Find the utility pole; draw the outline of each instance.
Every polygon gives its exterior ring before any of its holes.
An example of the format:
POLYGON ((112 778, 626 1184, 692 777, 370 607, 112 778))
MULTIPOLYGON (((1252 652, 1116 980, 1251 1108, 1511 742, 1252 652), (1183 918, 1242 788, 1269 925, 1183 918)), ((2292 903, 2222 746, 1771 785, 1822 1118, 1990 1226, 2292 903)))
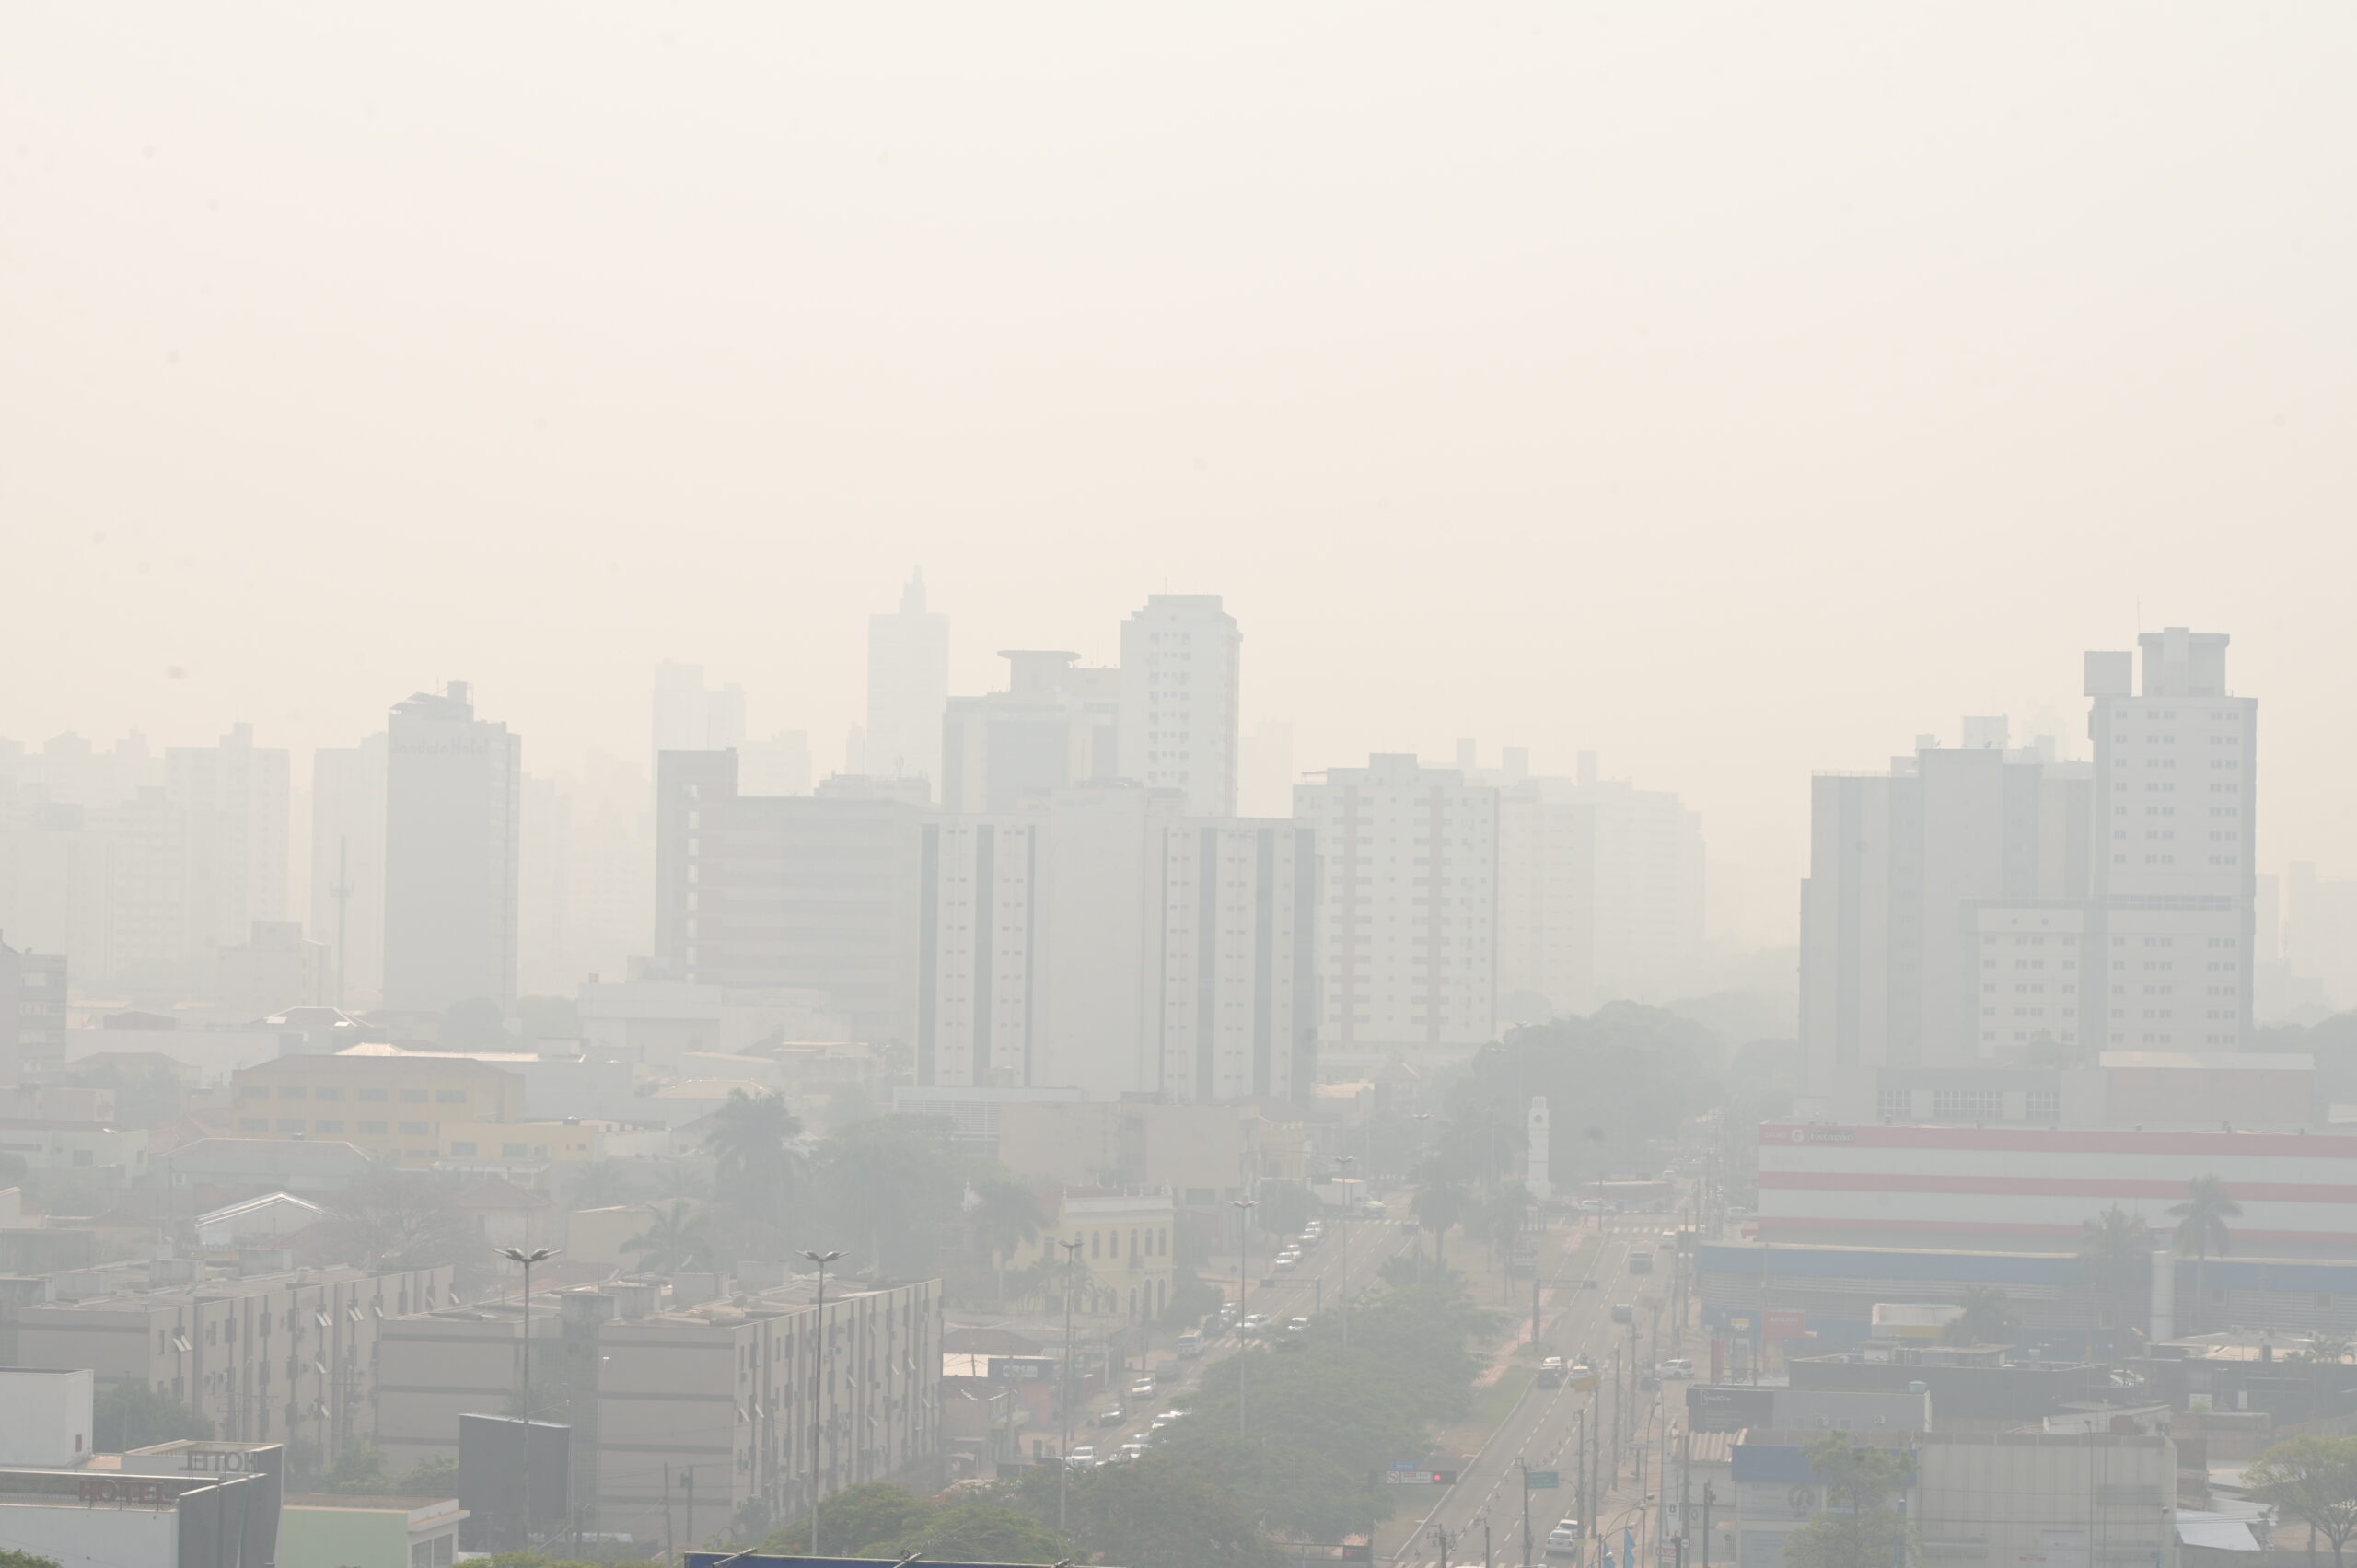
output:
POLYGON ((691 1463, 682 1467, 682 1474, 685 1516, 685 1535, 688 1551, 692 1552, 697 1539, 695 1526, 695 1466, 691 1463))
POLYGON ((1436 1526, 1432 1534, 1439 1551, 1439 1568, 1449 1568, 1449 1554, 1455 1539, 1445 1527, 1436 1526))
POLYGON ((1237 1326, 1240 1343, 1236 1356, 1237 1373, 1237 1397, 1239 1437, 1246 1436, 1245 1391, 1246 1361, 1249 1347, 1248 1337, 1245 1333, 1245 1304, 1248 1288, 1248 1234, 1249 1212, 1257 1203, 1257 1200, 1247 1197, 1230 1201, 1239 1215, 1239 1243, 1237 1326))
POLYGON ((1612 1480, 1617 1484, 1619 1470, 1625 1400, 1621 1391, 1621 1353, 1617 1345, 1613 1352, 1612 1378, 1612 1426, 1611 1430, 1612 1480))
POLYGON ((1592 1393, 1588 1404, 1579 1413, 1578 1442, 1576 1453, 1579 1479, 1579 1514, 1584 1528, 1593 1527, 1596 1521, 1595 1504, 1596 1501, 1593 1450, 1590 1446, 1590 1417, 1596 1405, 1592 1393))
POLYGON ((820 1503, 822 1495, 822 1479, 819 1463, 823 1422, 821 1400, 826 1388, 826 1365, 827 1337, 824 1312, 825 1271, 828 1265, 842 1256, 841 1250, 818 1251, 805 1249, 801 1255, 818 1265, 818 1279, 814 1331, 818 1337, 814 1351, 815 1376, 811 1390, 812 1422, 809 1460, 811 1527, 810 1552, 814 1558, 820 1554, 820 1503))
POLYGON ((532 1335, 530 1307, 532 1267, 554 1255, 553 1249, 540 1248, 527 1252, 517 1248, 501 1249, 503 1256, 523 1266, 523 1295, 521 1305, 521 1388, 519 1395, 519 1432, 522 1464, 518 1478, 519 1507, 517 1551, 528 1551, 532 1547, 533 1451, 529 1434, 531 1423, 530 1349, 532 1335))
POLYGON ((1527 1459, 1517 1459, 1522 1480, 1521 1516, 1523 1544, 1522 1568, 1532 1568, 1532 1534, 1529 1506, 1530 1488, 1528 1479, 1529 1469, 1527 1459))
POLYGON ((1062 1435, 1059 1458, 1058 1506, 1058 1529, 1065 1528, 1073 1415, 1072 1376, 1075 1353, 1073 1320, 1078 1254, 1084 1244, 1080 1240, 1065 1241, 1059 1239, 1056 1244, 1065 1249, 1064 1314, 1065 1319, 1065 1350, 1062 1395, 1060 1399, 1062 1435))
POLYGON ((1711 1539, 1710 1530, 1712 1507, 1715 1500, 1714 1486, 1707 1481, 1702 1488, 1701 1502, 1701 1531, 1700 1568, 1709 1568, 1711 1539))

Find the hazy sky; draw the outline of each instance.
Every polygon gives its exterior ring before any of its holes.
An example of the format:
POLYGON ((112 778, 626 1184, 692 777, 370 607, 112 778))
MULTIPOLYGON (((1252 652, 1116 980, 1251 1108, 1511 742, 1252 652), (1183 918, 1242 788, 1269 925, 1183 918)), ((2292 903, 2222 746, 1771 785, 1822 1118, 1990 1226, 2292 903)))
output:
POLYGON ((756 730, 807 726, 829 762, 861 705, 863 620, 921 563, 954 627, 958 687, 995 685, 999 646, 1068 646, 1111 657, 1120 617, 1151 590, 1223 592, 1246 629, 1246 718, 1294 718, 1300 767, 1479 737, 1684 792, 1760 935, 1790 928, 1812 769, 1869 767, 1965 712, 2078 712, 2077 654, 2167 622, 2233 632, 2235 688, 2262 699, 2262 864, 2310 857, 2357 874, 2350 606, 2357 10, 2342 4, 1544 4, 101 6, 64 1, 0 8, 0 515, 7 545, 0 735, 205 740, 242 717, 275 744, 349 743, 408 691, 457 677, 524 732, 529 766, 644 746, 650 664, 693 659, 748 687, 756 730))

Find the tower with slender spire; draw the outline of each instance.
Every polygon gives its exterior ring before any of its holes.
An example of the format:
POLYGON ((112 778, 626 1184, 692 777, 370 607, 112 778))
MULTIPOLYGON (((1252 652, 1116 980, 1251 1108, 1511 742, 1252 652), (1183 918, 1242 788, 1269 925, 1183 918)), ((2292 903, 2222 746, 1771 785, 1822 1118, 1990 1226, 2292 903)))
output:
POLYGON ((922 570, 912 572, 896 612, 869 617, 867 699, 864 769, 867 773, 928 780, 938 798, 944 720, 948 683, 948 624, 946 616, 928 610, 922 570))

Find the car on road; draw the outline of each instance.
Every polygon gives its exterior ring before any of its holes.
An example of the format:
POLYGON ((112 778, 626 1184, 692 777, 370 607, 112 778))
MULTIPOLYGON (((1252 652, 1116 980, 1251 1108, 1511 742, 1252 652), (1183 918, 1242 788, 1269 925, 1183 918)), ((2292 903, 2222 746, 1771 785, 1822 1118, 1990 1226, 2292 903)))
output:
POLYGON ((1286 1332, 1293 1334, 1305 1334, 1311 1329, 1311 1321, 1308 1318, 1297 1316, 1291 1318, 1286 1325, 1286 1332))
POLYGON ((1245 1316, 1239 1324, 1238 1330, 1243 1337, 1256 1337, 1264 1331, 1269 1320, 1265 1315, 1255 1313, 1245 1316))
POLYGON ((1632 1324, 1634 1307, 1628 1303, 1617 1303, 1610 1308, 1610 1320, 1616 1324, 1632 1324))
POLYGON ((1577 1203, 1578 1210, 1585 1214, 1602 1214, 1607 1212, 1608 1205, 1602 1199, 1580 1199, 1577 1203))
POLYGON ((1674 1247, 1678 1243, 1679 1232, 1674 1229, 1665 1229, 1659 1233, 1658 1243, 1664 1247, 1674 1247))
POLYGON ((1188 1330, 1178 1335, 1176 1347, 1178 1354, 1183 1358, 1193 1358, 1201 1355, 1203 1348, 1202 1335, 1199 1330, 1188 1330))
POLYGON ((1358 1212, 1370 1217, 1379 1219, 1385 1216, 1387 1211, 1383 1202, 1373 1198, 1366 1198, 1358 1202, 1358 1212))
POLYGON ((1072 1449, 1065 1458, 1069 1468, 1079 1469, 1094 1468, 1098 1462, 1094 1447, 1090 1446, 1080 1446, 1072 1449))
POLYGON ((1149 1424, 1150 1430, 1157 1430, 1169 1425, 1179 1420, 1183 1412, 1169 1409, 1153 1417, 1149 1424))
POLYGON ((1666 1380, 1682 1380, 1693 1378, 1694 1373, 1693 1365, 1690 1359, 1680 1357, 1666 1360, 1659 1364, 1655 1369, 1655 1376, 1666 1380))
POLYGON ((1273 1268, 1277 1272, 1289 1272, 1297 1267, 1299 1260, 1298 1254, 1280 1254, 1274 1260, 1273 1268))
POLYGON ((1121 1445, 1120 1455, 1125 1459, 1135 1459, 1144 1456, 1146 1451, 1146 1445, 1142 1442, 1132 1442, 1121 1445))
POLYGON ((1153 1377, 1141 1377, 1132 1384, 1129 1391, 1132 1398, 1148 1397, 1155 1393, 1156 1385, 1153 1377))
POLYGON ((1128 1419, 1125 1411, 1120 1405, 1099 1411, 1095 1418, 1096 1423, 1101 1426, 1120 1426, 1128 1419))
POLYGON ((1579 1556, 1582 1539, 1580 1522, 1574 1518, 1565 1517, 1549 1531, 1544 1549, 1545 1554, 1550 1556, 1579 1556))
POLYGON ((1544 1359, 1535 1379, 1535 1386, 1541 1388, 1553 1388, 1562 1387, 1564 1375, 1564 1364, 1562 1357, 1550 1355, 1544 1359))

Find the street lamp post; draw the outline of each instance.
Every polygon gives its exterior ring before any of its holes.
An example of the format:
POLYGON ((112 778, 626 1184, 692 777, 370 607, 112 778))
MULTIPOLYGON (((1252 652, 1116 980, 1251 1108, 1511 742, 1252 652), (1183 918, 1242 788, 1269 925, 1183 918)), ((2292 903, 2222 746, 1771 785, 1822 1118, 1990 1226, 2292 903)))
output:
POLYGON ((1353 1156, 1337 1156, 1334 1162, 1341 1170, 1340 1183, 1342 1187, 1344 1199, 1340 1226, 1341 1234, 1341 1268, 1339 1307, 1341 1348, 1347 1352, 1349 1345, 1349 1324, 1348 1308, 1350 1290, 1349 1226, 1353 1217, 1352 1200, 1354 1192, 1348 1174, 1353 1156))
POLYGON ((1065 1527, 1072 1428, 1073 1404, 1072 1391, 1074 1353, 1073 1318, 1078 1253, 1084 1245, 1080 1240, 1062 1241, 1056 1243, 1066 1251, 1064 1289, 1065 1348, 1062 1369, 1062 1389, 1060 1400, 1062 1437, 1059 1457, 1058 1508, 1060 1531, 1065 1527))
POLYGON ((810 1551, 813 1558, 820 1554, 820 1505, 823 1483, 819 1467, 823 1427, 822 1400, 826 1387, 827 1334, 824 1315, 826 1267, 843 1255, 839 1249, 823 1251, 806 1249, 800 1255, 817 1264, 818 1277, 815 1303, 814 1331, 818 1337, 814 1351, 814 1375, 810 1391, 812 1415, 809 1462, 811 1511, 810 1551))
MULTIPOLYGON (((1248 1229, 1249 1211, 1258 1204, 1256 1199, 1239 1198, 1230 1201, 1239 1214, 1239 1248, 1237 1319, 1239 1340, 1244 1339, 1245 1315, 1244 1307, 1248 1289, 1248 1229)), ((1237 1371, 1237 1390, 1239 1437, 1246 1433, 1244 1373, 1248 1345, 1240 1344, 1236 1359, 1237 1371)))
POLYGON ((531 1272, 535 1265, 553 1256, 555 1249, 543 1247, 528 1251, 512 1247, 501 1249, 501 1255, 521 1265, 523 1271, 521 1376, 519 1405, 522 1463, 518 1488, 521 1506, 516 1551, 526 1551, 531 1550, 532 1452, 530 1437, 530 1345, 532 1325, 530 1316, 531 1272))

